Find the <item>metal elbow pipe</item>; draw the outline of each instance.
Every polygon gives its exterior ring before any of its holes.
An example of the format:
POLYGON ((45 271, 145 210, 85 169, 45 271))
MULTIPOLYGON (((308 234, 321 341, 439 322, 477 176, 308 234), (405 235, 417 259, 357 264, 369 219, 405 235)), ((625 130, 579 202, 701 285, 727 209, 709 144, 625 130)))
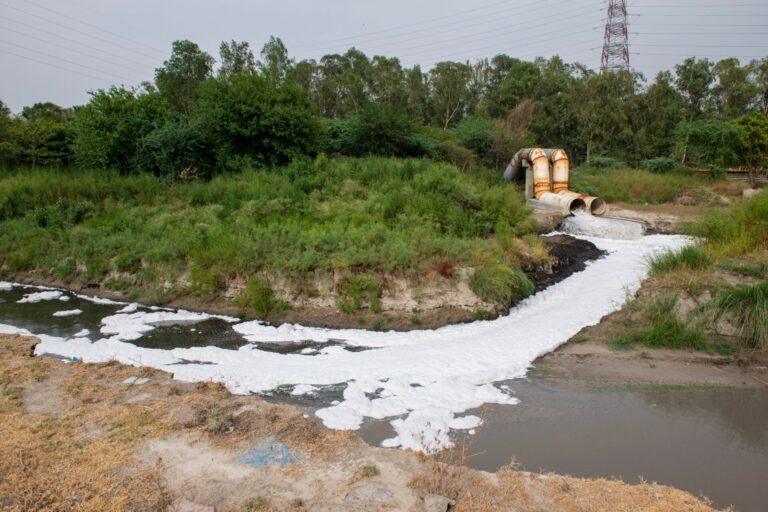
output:
POLYGON ((555 149, 551 154, 550 158, 553 166, 553 192, 558 193, 569 190, 569 159, 566 152, 562 149, 555 149))
POLYGON ((530 151, 528 158, 533 167, 534 191, 534 196, 537 200, 544 194, 552 191, 549 170, 549 159, 545 151, 540 148, 535 148, 530 151))

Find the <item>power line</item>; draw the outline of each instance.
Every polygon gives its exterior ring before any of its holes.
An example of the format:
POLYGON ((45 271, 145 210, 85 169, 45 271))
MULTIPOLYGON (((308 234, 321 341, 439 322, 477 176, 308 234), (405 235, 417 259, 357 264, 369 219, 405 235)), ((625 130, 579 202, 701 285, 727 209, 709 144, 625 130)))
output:
POLYGON ((144 73, 146 69, 142 70, 128 66, 123 63, 119 63, 102 58, 95 55, 65 46, 60 43, 58 43, 21 32, 16 30, 5 27, 2 27, 3 30, 16 33, 35 40, 48 44, 55 45, 59 48, 98 60, 108 64, 126 68, 133 71, 144 73))
POLYGON ((104 78, 95 76, 51 63, 39 60, 32 57, 26 56, 7 50, 0 48, 0 52, 8 54, 30 61, 35 62, 67 71, 72 73, 77 74, 98 80, 111 83, 113 81, 104 78))
POLYGON ((146 66, 146 63, 140 62, 118 54, 113 53, 103 49, 98 48, 68 37, 45 30, 5 16, 0 15, 0 19, 3 19, 24 27, 73 43, 83 47, 97 51, 117 58, 123 60, 142 66, 146 66))
POLYGON ((1 5, 31 16, 42 20, 46 22, 80 34, 105 43, 113 45, 113 46, 139 54, 149 58, 155 59, 156 57, 109 40, 77 29, 35 14, 6 4, 0 4, 1 5))
POLYGON ((118 78, 122 80, 131 81, 131 79, 106 71, 99 69, 95 68, 62 58, 58 56, 36 50, 20 45, 7 41, 0 40, 0 43, 9 44, 17 47, 27 51, 35 53, 80 67, 108 75, 111 75, 118 78))
MULTIPOLYGON (((669 56, 685 58, 692 57, 699 57, 699 55, 689 54, 660 53, 650 53, 644 52, 640 53, 636 52, 631 52, 632 55, 651 56, 669 56)), ((766 57, 766 54, 760 55, 728 55, 708 54, 701 57, 732 58, 730 57, 741 58, 761 58, 766 57)))
POLYGON ((57 15, 71 20, 86 26, 91 27, 99 31, 138 45, 142 46, 146 48, 160 53, 165 54, 165 50, 161 50, 145 44, 139 41, 134 40, 106 30, 96 25, 84 21, 39 4, 30 0, 26 0, 26 3, 33 5, 41 9, 48 11, 57 15))
POLYGON ((443 16, 399 26, 367 33, 330 40, 321 41, 317 42, 297 45, 296 48, 308 46, 313 46, 316 44, 328 44, 347 41, 376 34, 387 33, 407 28, 410 28, 427 24, 431 24, 444 19, 448 19, 460 15, 470 13, 504 4, 510 4, 513 2, 505 0, 503 1, 478 7, 471 9, 455 12, 451 14, 443 16))

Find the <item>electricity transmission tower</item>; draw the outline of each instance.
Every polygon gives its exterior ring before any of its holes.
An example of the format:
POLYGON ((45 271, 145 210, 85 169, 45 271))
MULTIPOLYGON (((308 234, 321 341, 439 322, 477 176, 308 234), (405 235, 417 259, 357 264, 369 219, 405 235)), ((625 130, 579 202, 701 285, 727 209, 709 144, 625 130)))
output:
POLYGON ((629 70, 628 18, 627 11, 627 0, 609 0, 605 29, 601 61, 601 70, 629 70))

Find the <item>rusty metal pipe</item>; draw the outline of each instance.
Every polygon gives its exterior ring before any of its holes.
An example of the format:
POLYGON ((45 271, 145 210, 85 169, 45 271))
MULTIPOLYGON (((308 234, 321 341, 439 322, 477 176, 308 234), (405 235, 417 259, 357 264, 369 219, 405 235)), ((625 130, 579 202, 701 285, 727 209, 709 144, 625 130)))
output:
POLYGON ((586 209, 586 203, 582 198, 564 194, 556 194, 552 192, 546 192, 537 197, 537 200, 542 203, 556 207, 564 212, 562 213, 570 214, 578 210, 582 210, 586 209))
POLYGON ((543 149, 539 148, 535 148, 529 153, 528 158, 533 167, 534 191, 534 198, 539 199, 543 193, 544 194, 552 191, 549 171, 549 159, 543 149))
POLYGON ((585 195, 569 190, 562 190, 557 194, 564 196, 583 200, 585 211, 593 215, 602 216, 607 210, 607 205, 605 201, 598 197, 585 195))
POLYGON ((551 154, 550 158, 553 168, 553 192, 558 193, 569 190, 569 159, 566 153, 563 149, 555 149, 551 154))

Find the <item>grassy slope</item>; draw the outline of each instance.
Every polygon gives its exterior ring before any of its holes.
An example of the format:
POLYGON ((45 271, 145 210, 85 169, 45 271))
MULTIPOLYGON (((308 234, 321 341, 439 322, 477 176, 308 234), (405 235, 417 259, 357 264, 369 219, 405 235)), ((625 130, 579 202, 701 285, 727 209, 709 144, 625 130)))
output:
MULTIPOLYGON (((455 267, 505 264, 515 270, 531 260, 534 225, 518 191, 500 182, 496 173, 484 172, 461 174, 455 167, 424 160, 368 159, 302 161, 277 170, 251 170, 206 181, 167 186, 148 175, 121 176, 105 171, 44 170, 0 172, 0 267, 4 272, 33 271, 68 283, 99 282, 110 289, 160 303, 184 295, 211 295, 222 291, 231 279, 257 276, 267 284, 277 276, 294 284, 294 293, 314 293, 304 289, 312 275, 334 273, 368 276, 401 275, 417 281, 433 270, 450 275, 455 267)), ((248 297, 250 304, 272 300, 264 286, 250 286, 261 297, 248 297)), ((367 290, 351 290, 353 296, 367 290)))

